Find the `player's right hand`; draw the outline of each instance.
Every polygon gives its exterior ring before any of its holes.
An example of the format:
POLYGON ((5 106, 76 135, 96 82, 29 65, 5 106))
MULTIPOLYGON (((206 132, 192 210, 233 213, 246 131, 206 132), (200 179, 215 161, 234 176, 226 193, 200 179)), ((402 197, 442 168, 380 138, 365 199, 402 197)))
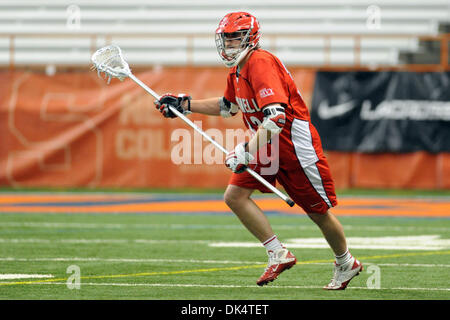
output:
POLYGON ((245 171, 248 165, 254 158, 249 152, 245 150, 248 143, 241 143, 236 146, 234 150, 228 153, 225 160, 225 164, 227 168, 236 173, 241 173, 245 171))
POLYGON ((164 117, 169 118, 173 118, 177 117, 175 113, 170 110, 169 105, 184 115, 190 114, 190 102, 191 98, 189 95, 181 94, 177 96, 169 93, 162 95, 159 100, 155 100, 154 102, 156 109, 162 113, 164 117), (187 100, 187 105, 185 110, 184 105, 187 100))

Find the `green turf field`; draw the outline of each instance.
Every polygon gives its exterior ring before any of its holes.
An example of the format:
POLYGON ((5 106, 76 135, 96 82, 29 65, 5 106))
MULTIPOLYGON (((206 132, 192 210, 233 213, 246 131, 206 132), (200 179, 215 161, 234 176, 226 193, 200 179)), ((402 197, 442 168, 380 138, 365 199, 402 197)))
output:
MULTIPOLYGON (((340 217, 348 238, 352 239, 394 237, 415 237, 405 241, 418 249, 382 249, 350 248, 353 255, 360 258, 366 269, 353 280, 345 291, 331 292, 320 289, 332 276, 332 255, 329 248, 290 248, 300 261, 296 266, 282 274, 279 279, 265 287, 259 287, 254 283, 264 270, 267 261, 264 248, 256 245, 255 239, 246 231, 233 214, 67 214, 0 214, 0 264, 3 277, 0 281, 0 299, 142 299, 237 300, 260 299, 267 300, 334 299, 450 299, 450 219, 355 217, 340 217), (7 279, 8 274, 46 275, 50 278, 7 279), (76 272, 66 272, 79 269, 80 288, 76 289, 76 272), (230 243, 243 243, 250 246, 229 247, 230 243), (431 247, 421 247, 422 241, 431 247)), ((306 217, 274 214, 268 216, 279 238, 288 243, 296 243, 295 238, 321 238, 320 230, 306 217)))

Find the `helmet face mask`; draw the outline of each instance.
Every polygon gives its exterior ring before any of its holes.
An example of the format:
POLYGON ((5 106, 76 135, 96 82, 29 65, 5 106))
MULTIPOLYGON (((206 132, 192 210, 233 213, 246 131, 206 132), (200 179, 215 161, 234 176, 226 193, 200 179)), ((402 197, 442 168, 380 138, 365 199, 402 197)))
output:
POLYGON ((226 15, 221 21, 216 31, 216 45, 219 55, 226 66, 231 67, 238 65, 247 54, 251 50, 257 47, 260 35, 259 32, 259 24, 255 17, 245 12, 239 12, 226 15))
POLYGON ((220 56, 224 62, 227 66, 231 67, 238 64, 243 57, 241 57, 244 52, 249 46, 248 40, 249 30, 244 30, 230 33, 224 33, 226 32, 216 34, 216 46, 218 50, 220 56))

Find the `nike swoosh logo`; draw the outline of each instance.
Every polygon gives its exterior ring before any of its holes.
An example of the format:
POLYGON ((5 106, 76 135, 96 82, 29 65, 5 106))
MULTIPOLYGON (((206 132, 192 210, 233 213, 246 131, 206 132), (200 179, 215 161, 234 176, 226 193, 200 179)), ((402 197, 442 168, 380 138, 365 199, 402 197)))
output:
POLYGON ((328 100, 323 100, 319 105, 318 110, 318 114, 320 118, 324 119, 328 119, 341 116, 353 109, 356 105, 354 100, 351 100, 347 102, 340 104, 332 106, 328 106, 328 100))

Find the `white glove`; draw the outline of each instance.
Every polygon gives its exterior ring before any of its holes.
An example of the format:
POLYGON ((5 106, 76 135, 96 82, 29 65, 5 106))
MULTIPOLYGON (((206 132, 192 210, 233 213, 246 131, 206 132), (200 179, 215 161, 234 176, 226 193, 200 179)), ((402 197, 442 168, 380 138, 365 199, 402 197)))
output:
POLYGON ((236 173, 242 173, 247 167, 248 163, 255 159, 254 158, 249 152, 245 151, 245 147, 246 147, 248 143, 247 142, 245 143, 241 143, 236 146, 233 151, 229 152, 226 157, 225 161, 225 165, 231 170, 236 173))

